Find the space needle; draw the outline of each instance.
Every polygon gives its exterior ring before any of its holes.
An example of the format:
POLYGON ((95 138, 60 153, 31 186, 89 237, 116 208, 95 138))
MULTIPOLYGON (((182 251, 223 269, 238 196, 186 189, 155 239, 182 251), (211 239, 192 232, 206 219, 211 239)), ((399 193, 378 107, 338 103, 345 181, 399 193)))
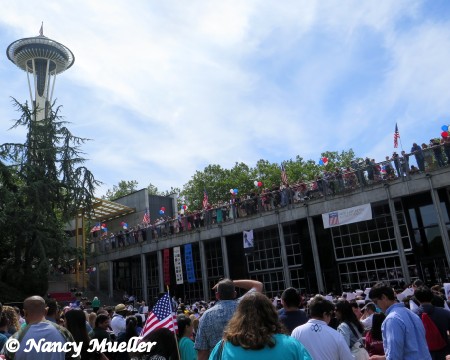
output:
POLYGON ((30 97, 32 103, 36 121, 44 120, 47 116, 51 105, 56 76, 72 66, 75 59, 73 53, 65 46, 43 35, 43 26, 42 24, 39 36, 20 39, 15 41, 9 45, 6 52, 9 60, 27 73, 30 97), (30 80, 31 75, 33 80, 30 80))

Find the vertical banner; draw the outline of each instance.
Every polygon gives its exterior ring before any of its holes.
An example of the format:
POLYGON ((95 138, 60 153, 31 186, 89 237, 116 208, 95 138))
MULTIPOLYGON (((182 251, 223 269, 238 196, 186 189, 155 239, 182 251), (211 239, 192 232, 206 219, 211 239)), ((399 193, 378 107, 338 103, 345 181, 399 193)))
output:
POLYGON ((174 260, 174 264, 176 280, 176 284, 183 284, 183 274, 181 256, 180 248, 179 246, 173 248, 174 260))
POLYGON ((194 283, 196 282, 194 265, 193 263, 192 248, 192 244, 186 244, 185 246, 184 244, 185 262, 186 271, 188 283, 194 283))
POLYGON ((163 271, 164 281, 164 285, 170 285, 170 254, 169 249, 164 249, 163 252, 163 271))
POLYGON ((251 253, 253 251, 254 247, 254 237, 253 230, 248 230, 250 231, 243 231, 243 245, 245 254, 251 253))

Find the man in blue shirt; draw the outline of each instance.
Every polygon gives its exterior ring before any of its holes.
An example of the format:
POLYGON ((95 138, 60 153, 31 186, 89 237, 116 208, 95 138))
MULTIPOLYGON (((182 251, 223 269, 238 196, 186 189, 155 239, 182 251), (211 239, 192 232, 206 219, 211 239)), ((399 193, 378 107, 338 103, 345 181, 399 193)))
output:
POLYGON ((395 296, 393 289, 388 285, 384 283, 378 283, 370 289, 369 298, 385 313, 386 317, 382 325, 383 346, 385 351, 385 356, 373 355, 370 360, 427 360, 431 360, 431 356, 426 342, 424 326, 420 318, 402 304, 397 302, 395 296))

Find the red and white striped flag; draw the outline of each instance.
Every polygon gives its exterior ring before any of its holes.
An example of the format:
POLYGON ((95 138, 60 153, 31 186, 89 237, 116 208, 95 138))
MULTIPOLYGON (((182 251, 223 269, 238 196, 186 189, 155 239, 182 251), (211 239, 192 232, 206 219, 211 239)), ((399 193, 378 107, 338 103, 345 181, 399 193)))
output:
POLYGON ((398 129, 397 123, 396 123, 394 135, 394 148, 398 148, 398 140, 400 137, 398 129))
POLYGON ((146 224, 150 223, 150 216, 148 208, 146 208, 143 218, 142 222, 144 223, 148 223, 146 224))
POLYGON ((165 293, 163 297, 161 297, 154 306, 147 319, 145 325, 142 330, 140 336, 142 339, 144 338, 153 331, 160 328, 167 328, 173 332, 177 332, 178 328, 175 314, 172 309, 172 305, 170 297, 168 293, 165 293))
POLYGON ((102 228, 100 224, 101 223, 97 223, 90 231, 90 233, 97 232, 95 231, 100 231, 102 228))

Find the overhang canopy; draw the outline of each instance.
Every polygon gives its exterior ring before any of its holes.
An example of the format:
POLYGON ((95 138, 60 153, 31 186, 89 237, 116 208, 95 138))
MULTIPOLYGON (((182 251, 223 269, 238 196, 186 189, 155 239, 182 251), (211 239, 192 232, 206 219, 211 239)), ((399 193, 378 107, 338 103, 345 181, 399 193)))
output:
POLYGON ((136 209, 114 202, 102 199, 96 198, 95 197, 91 212, 90 214, 86 214, 85 209, 80 209, 78 216, 88 218, 96 222, 100 222, 109 221, 117 218, 127 214, 134 213, 136 209))

